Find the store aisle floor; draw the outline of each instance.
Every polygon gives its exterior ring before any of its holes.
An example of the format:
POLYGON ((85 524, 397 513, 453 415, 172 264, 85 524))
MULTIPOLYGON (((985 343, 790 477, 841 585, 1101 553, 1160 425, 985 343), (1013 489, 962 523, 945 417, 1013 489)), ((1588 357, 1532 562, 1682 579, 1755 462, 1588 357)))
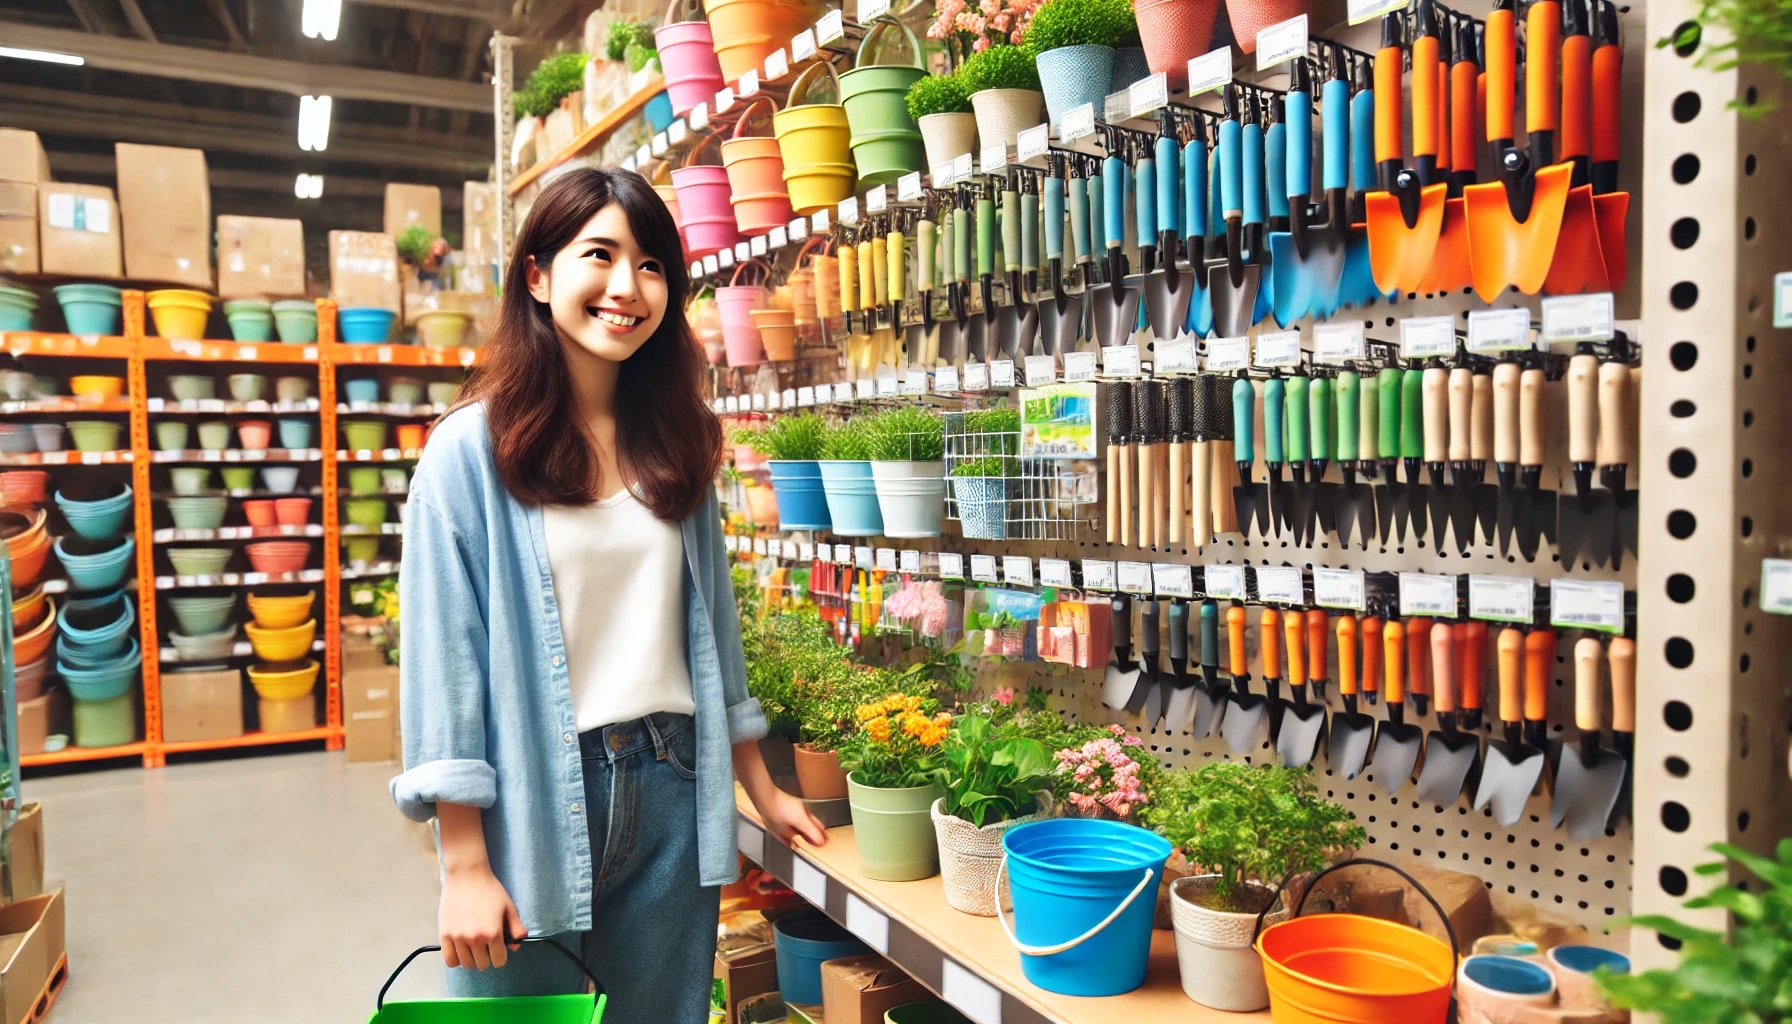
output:
MULTIPOLYGON (((50 1024, 139 1021, 149 1024, 359 1024, 368 1018, 379 984, 408 950, 433 939, 436 898, 435 863, 422 832, 395 812, 386 789, 396 764, 347 764, 342 754, 308 753, 242 758, 154 770, 133 768, 24 780, 25 795, 44 804, 48 876, 66 882, 71 980, 49 1018, 50 1024)), ((441 967, 426 960, 416 964, 394 992, 421 998, 439 991, 441 967)))

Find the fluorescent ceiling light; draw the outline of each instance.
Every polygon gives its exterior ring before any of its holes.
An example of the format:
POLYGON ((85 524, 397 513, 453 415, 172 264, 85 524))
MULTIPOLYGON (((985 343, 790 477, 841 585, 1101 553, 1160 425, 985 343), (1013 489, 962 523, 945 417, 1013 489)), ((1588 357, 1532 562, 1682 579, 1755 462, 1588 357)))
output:
POLYGON ((302 32, 308 38, 320 38, 327 41, 334 41, 337 37, 343 0, 305 0, 301 14, 302 32))
POLYGON ((324 179, 322 175, 308 174, 301 173, 296 176, 294 190, 295 197, 301 199, 319 199, 323 193, 324 179))
POLYGON ((30 49, 24 49, 0 46, 0 57, 23 59, 77 66, 86 64, 83 56, 30 49))
POLYGON ((327 148, 333 102, 331 96, 301 96, 297 134, 299 144, 302 150, 321 152, 327 148))

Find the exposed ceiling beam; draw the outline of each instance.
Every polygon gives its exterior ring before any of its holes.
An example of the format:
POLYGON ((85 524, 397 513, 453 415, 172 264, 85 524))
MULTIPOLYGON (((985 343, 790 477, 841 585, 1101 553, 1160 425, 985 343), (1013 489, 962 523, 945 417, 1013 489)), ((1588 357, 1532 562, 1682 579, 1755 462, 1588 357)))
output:
POLYGON ((354 0, 362 5, 423 12, 466 18, 493 24, 501 23, 508 20, 507 4, 490 0, 354 0))
MULTIPOLYGON (((215 168, 208 168, 209 183, 213 189, 268 193, 290 196, 294 185, 293 175, 274 172, 215 168)), ((116 179, 116 163, 113 156, 106 154, 80 153, 52 150, 49 155, 58 177, 66 178, 116 179)), ((325 196, 334 199, 383 199, 386 183, 381 179, 325 174, 325 196)), ((458 209, 462 198, 461 189, 442 187, 444 209, 458 209)))
POLYGON ((0 35, 10 46, 78 54, 93 66, 118 71, 298 94, 326 94, 341 98, 484 112, 490 109, 490 89, 478 84, 337 65, 316 64, 191 47, 174 46, 0 20, 0 35))
POLYGON ((158 38, 149 24, 137 0, 119 0, 126 19, 136 33, 141 39, 153 43, 158 42, 158 38))
POLYGON ((107 13, 95 6, 95 0, 66 0, 67 5, 85 31, 104 34, 113 34, 113 24, 107 13))
POLYGON ((223 0, 205 0, 207 8, 224 29, 233 49, 239 51, 247 51, 248 46, 231 13, 223 0))

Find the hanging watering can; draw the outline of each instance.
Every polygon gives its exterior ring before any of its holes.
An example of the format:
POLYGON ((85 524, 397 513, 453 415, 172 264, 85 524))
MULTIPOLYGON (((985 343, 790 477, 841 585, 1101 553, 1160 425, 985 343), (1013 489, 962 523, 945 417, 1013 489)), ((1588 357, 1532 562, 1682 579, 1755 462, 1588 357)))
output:
POLYGON ((728 285, 716 288, 716 302, 721 318, 721 327, 728 365, 734 367, 757 365, 764 360, 765 354, 759 331, 751 315, 751 310, 767 308, 770 294, 764 283, 770 272, 762 261, 755 259, 737 265, 728 285), (741 284, 742 276, 750 267, 757 271, 760 284, 741 284))
POLYGON ((774 138, 762 135, 745 135, 756 110, 774 111, 771 101, 761 98, 753 102, 741 115, 729 137, 719 145, 731 190, 735 218, 741 232, 747 235, 765 234, 773 227, 786 225, 794 216, 784 178, 784 165, 778 143, 774 138))
POLYGON ((857 56, 857 66, 839 77, 841 96, 851 130, 851 148, 861 187, 893 183, 904 174, 923 170, 924 154, 920 133, 908 110, 905 98, 910 86, 926 76, 920 43, 907 26, 886 15, 877 19, 863 37, 857 56), (902 64, 870 64, 868 56, 887 28, 899 29, 908 45, 909 61, 902 64))
POLYGON ((785 109, 774 114, 774 131, 783 160, 784 176, 794 213, 807 216, 832 207, 853 194, 855 171, 850 145, 851 131, 843 104, 813 102, 808 99, 811 88, 824 73, 832 82, 837 97, 841 86, 830 63, 820 60, 801 73, 791 87, 785 109))
POLYGON ((724 167, 697 163, 698 158, 720 137, 711 132, 687 154, 685 165, 672 171, 671 176, 676 192, 687 256, 695 260, 731 248, 743 240, 732 207, 728 173, 724 167))
POLYGON ((663 23, 654 33, 667 92, 675 115, 682 115, 696 106, 709 103, 725 84, 709 25, 701 19, 701 4, 694 0, 673 0, 666 13, 663 23))

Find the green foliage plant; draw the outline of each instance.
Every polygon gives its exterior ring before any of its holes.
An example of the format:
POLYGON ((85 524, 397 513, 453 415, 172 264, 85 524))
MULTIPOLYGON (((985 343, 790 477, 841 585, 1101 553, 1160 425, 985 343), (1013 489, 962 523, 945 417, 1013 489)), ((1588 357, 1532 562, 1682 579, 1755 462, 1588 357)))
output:
POLYGON ((828 429, 822 443, 820 458, 826 460, 841 460, 862 461, 870 459, 871 440, 863 422, 853 419, 849 419, 839 425, 828 429))
MULTIPOLYGON (((1783 79, 1792 79, 1792 0, 1699 0, 1694 20, 1685 23, 1674 35, 1657 41, 1657 47, 1673 47, 1684 55, 1699 49, 1708 29, 1721 29, 1720 38, 1703 49, 1695 60, 1696 67, 1719 72, 1731 70, 1743 65, 1758 65, 1783 79)), ((1730 99, 1728 106, 1749 118, 1761 118, 1776 107, 1772 102, 1749 103, 1743 96, 1730 99)))
POLYGON ((1271 890, 1287 875, 1319 871, 1345 852, 1365 843, 1365 833, 1349 810, 1324 798, 1311 769, 1214 761, 1191 770, 1166 770, 1150 785, 1152 800, 1141 812, 1141 822, 1166 837, 1200 871, 1217 875, 1208 909, 1256 914, 1275 896, 1271 890))
POLYGON ((992 89, 1016 89, 1039 91, 1041 87, 1033 52, 1021 47, 1009 46, 994 46, 971 56, 957 73, 963 80, 968 95, 992 89))
POLYGON ((956 74, 944 75, 932 75, 919 79, 910 86, 905 98, 910 116, 916 119, 933 114, 948 113, 967 113, 971 111, 970 92, 962 78, 956 74))
POLYGON ((1138 38, 1137 23, 1129 0, 1047 0, 1036 13, 1023 39, 1023 47, 1033 56, 1052 50, 1075 45, 1096 45, 1116 47, 1134 44, 1138 38))
POLYGON ((942 748, 936 779, 946 791, 944 811, 978 827, 1021 817, 1035 812, 1040 794, 1051 791, 1056 763, 1046 745, 1026 735, 1014 718, 998 722, 996 714, 986 711, 962 712, 954 721, 942 748))
POLYGON ((403 231, 395 241, 397 253, 402 262, 415 267, 420 266, 428 259, 437 237, 427 228, 421 224, 412 224, 403 231))
POLYGON ((582 88, 584 68, 589 59, 584 53, 570 52, 551 55, 543 60, 531 74, 523 88, 513 93, 513 109, 518 117, 544 117, 556 109, 562 99, 582 88))
POLYGON ((630 47, 654 50, 653 20, 617 20, 610 23, 605 42, 605 56, 612 62, 623 62, 630 47))
POLYGON ((816 414, 805 413, 794 416, 781 416, 772 420, 766 427, 741 436, 741 441, 771 460, 800 461, 820 459, 827 428, 824 420, 816 414))
POLYGON ((914 406, 900 406, 876 415, 867 423, 872 461, 919 462, 935 462, 943 459, 943 421, 937 413, 914 406))
MULTIPOLYGON (((1678 966, 1635 974, 1613 974, 1602 967, 1596 979, 1607 996, 1620 1009, 1651 1013, 1662 1024, 1765 1024, 1792 1020, 1792 839, 1780 839, 1772 857, 1764 857, 1729 844, 1713 844, 1709 849, 1746 869, 1764 884, 1748 886, 1726 884, 1684 902, 1685 909, 1720 909, 1728 913, 1729 934, 1694 927, 1664 915, 1635 917, 1629 924, 1650 929, 1681 942, 1678 966)), ((1722 876, 1730 866, 1721 861, 1697 866, 1694 873, 1709 877, 1722 876)))

